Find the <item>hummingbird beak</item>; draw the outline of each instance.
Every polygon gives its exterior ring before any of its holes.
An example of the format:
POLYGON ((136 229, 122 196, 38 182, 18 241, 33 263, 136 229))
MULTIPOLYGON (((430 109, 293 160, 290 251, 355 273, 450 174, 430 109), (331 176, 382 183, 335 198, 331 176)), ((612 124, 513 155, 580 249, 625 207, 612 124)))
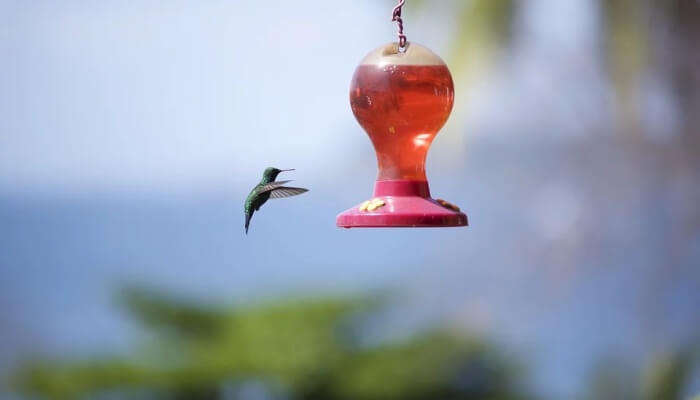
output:
POLYGON ((284 169, 280 170, 281 172, 290 171, 294 171, 295 169, 293 168, 291 169, 284 169))

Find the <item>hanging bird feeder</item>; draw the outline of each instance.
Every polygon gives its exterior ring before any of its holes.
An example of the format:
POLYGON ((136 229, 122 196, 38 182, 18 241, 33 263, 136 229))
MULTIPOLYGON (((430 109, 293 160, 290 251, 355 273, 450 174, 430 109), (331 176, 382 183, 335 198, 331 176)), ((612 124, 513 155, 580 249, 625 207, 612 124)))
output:
POLYGON ((398 24, 399 42, 386 44, 369 53, 355 70, 350 89, 350 101, 352 110, 357 120, 370 137, 376 152, 378 164, 378 174, 372 197, 338 215, 336 220, 337 226, 346 228, 361 227, 447 227, 468 225, 467 216, 456 206, 444 200, 432 198, 425 172, 425 163, 428 150, 434 138, 447 120, 453 107, 454 89, 451 74, 443 60, 426 47, 407 41, 403 31, 401 12, 405 0, 400 0, 394 10, 392 20, 398 24))

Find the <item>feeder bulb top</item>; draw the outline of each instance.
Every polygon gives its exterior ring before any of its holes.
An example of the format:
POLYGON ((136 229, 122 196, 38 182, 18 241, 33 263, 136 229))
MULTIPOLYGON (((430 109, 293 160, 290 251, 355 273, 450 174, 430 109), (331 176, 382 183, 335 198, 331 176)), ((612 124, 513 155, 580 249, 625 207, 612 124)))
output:
POLYGON ((428 48, 419 44, 411 42, 407 43, 405 50, 403 52, 399 51, 398 43, 394 42, 383 45, 367 54, 360 63, 360 65, 376 65, 380 66, 391 65, 432 66, 435 65, 446 65, 442 59, 428 48))

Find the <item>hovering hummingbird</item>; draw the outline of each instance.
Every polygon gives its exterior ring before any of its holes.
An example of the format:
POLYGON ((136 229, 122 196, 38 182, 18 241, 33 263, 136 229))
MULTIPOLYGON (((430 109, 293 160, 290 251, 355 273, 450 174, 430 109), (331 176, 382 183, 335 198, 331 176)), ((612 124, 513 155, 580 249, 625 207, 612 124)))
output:
POLYGON ((306 192, 309 190, 304 188, 288 187, 282 186, 291 181, 274 181, 280 172, 291 171, 295 169, 289 169, 281 170, 273 167, 269 167, 264 170, 262 179, 250 192, 246 199, 244 208, 245 214, 245 231, 247 235, 250 222, 254 212, 259 210, 262 205, 269 199, 284 198, 298 195, 306 192))

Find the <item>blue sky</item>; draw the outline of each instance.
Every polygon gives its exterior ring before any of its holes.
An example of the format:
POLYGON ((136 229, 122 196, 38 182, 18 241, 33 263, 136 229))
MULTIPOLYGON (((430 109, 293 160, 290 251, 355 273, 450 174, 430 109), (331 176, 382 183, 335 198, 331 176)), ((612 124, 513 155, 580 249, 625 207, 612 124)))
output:
MULTIPOLYGON (((0 187, 15 190, 148 190, 216 186, 225 180, 235 185, 248 185, 246 178, 268 165, 291 166, 307 171, 322 166, 326 172, 337 174, 343 170, 334 155, 341 153, 357 164, 365 159, 354 155, 372 150, 364 135, 355 122, 348 107, 347 90, 354 67, 366 52, 394 38, 394 27, 386 20, 390 3, 366 0, 341 3, 309 1, 271 1, 262 6, 257 1, 202 1, 193 6, 191 2, 125 1, 45 1, 34 2, 6 1, 2 6, 5 19, 0 45, 5 61, 1 69, 0 117, 4 134, 0 136, 0 187)), ((567 55, 591 51, 592 9, 574 1, 568 8, 539 1, 526 8, 521 25, 528 61, 514 70, 504 70, 497 80, 488 74, 462 88, 453 116, 437 143, 460 143, 461 137, 505 132, 531 118, 518 98, 510 93, 557 97, 546 88, 551 84, 539 74, 553 51, 567 55), (577 23, 563 23, 559 16, 575 13, 577 23), (512 109, 502 114, 503 105, 512 109)), ((456 27, 449 2, 436 2, 414 14, 407 7, 407 30, 411 37, 449 58, 448 45, 456 27)), ((441 154, 464 155, 459 148, 443 148, 441 154)), ((430 158, 439 165, 442 156, 430 158)))
POLYGON ((392 25, 386 21, 386 9, 371 1, 349 2, 339 9, 334 2, 268 2, 264 8, 257 2, 202 1, 193 6, 191 2, 121 2, 36 1, 3 3, 5 22, 0 47, 5 55, 0 82, 3 87, 0 112, 4 133, 0 138, 0 186, 86 190, 120 188, 148 189, 219 184, 223 180, 249 185, 236 179, 256 175, 267 165, 291 166, 307 171, 320 165, 327 171, 339 171, 331 156, 364 139, 349 110, 346 91, 355 65, 368 50, 392 39, 392 25))

